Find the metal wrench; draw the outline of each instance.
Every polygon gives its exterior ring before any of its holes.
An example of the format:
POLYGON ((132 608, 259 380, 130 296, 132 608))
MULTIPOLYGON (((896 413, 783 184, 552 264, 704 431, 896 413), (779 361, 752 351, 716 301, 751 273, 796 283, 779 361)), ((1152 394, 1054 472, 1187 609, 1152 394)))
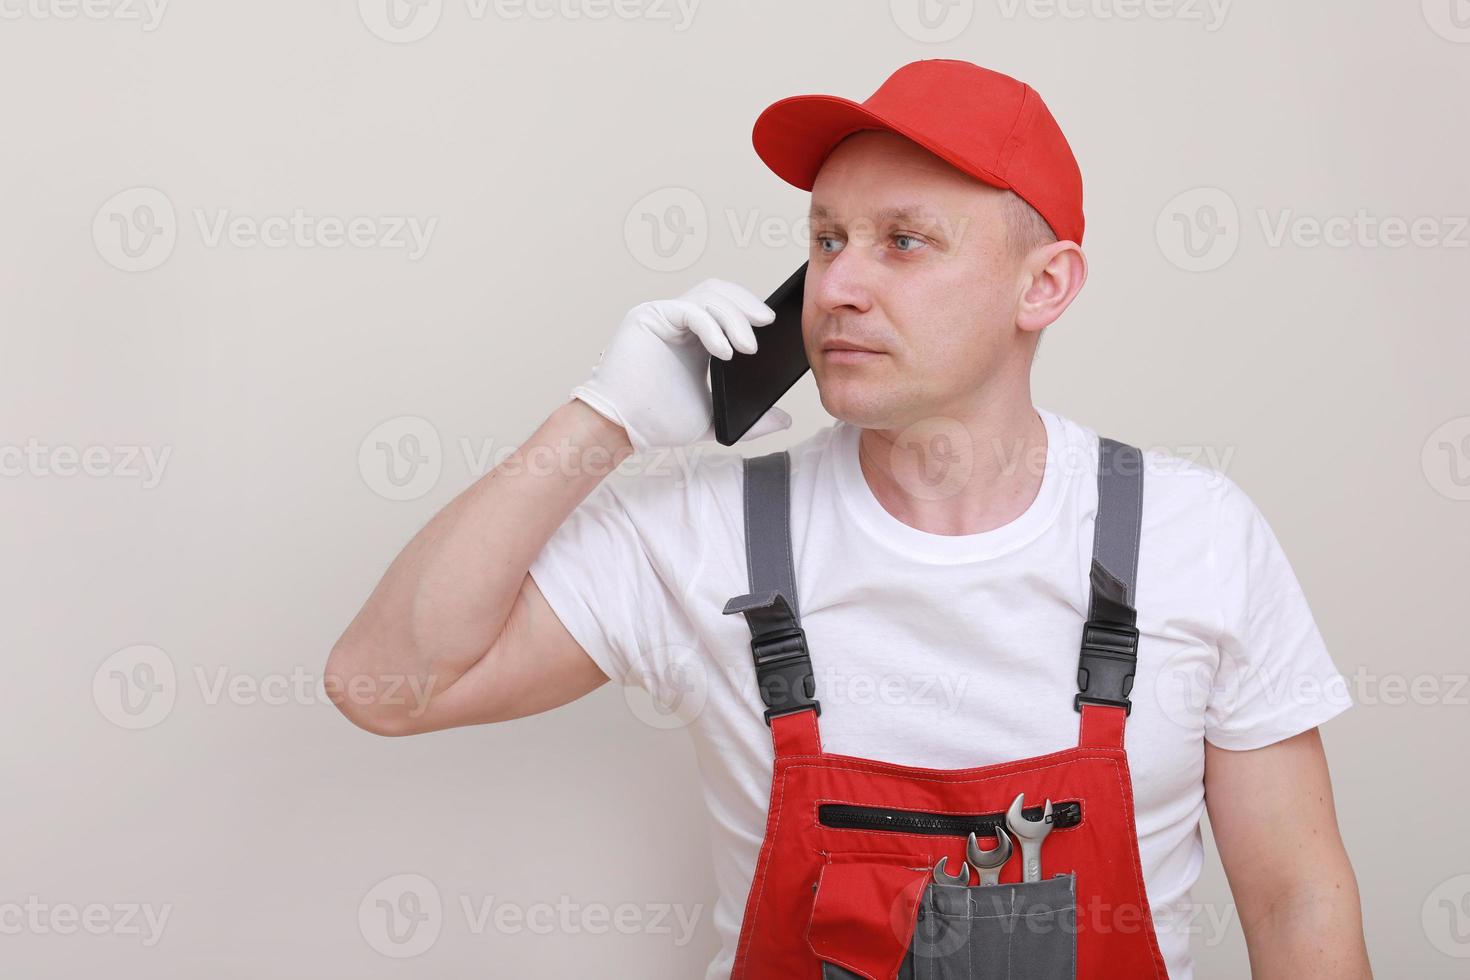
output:
POLYGON ((998 841, 996 848, 988 849, 980 849, 976 833, 970 832, 967 843, 967 861, 978 869, 981 886, 997 884, 1000 871, 1011 855, 1013 850, 1010 838, 1003 827, 997 826, 994 831, 998 841))
POLYGON ((958 875, 951 876, 945 870, 948 857, 942 857, 933 868, 933 877, 936 883, 968 886, 970 875, 968 863, 962 862, 958 875))
POLYGON ((1050 800, 1046 799, 1041 820, 1031 821, 1022 815, 1024 792, 1016 796, 1006 813, 1006 825, 1020 842, 1023 861, 1023 882, 1041 881, 1040 851, 1043 842, 1053 827, 1053 815, 1050 800))

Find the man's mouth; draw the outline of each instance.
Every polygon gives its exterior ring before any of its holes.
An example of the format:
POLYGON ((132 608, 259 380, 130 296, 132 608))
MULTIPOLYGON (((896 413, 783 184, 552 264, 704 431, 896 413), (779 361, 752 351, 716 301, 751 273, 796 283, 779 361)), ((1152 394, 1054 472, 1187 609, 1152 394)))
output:
POLYGON ((871 360, 883 355, 884 352, 857 341, 834 339, 824 343, 822 349, 823 356, 827 361, 835 363, 859 363, 871 360))

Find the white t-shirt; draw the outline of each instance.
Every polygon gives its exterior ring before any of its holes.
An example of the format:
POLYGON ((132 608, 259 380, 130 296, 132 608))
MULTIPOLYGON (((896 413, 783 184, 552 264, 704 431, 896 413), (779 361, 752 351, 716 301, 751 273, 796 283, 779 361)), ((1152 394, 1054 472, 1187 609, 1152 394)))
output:
MULTIPOLYGON (((1073 706, 1082 625, 1086 617, 1097 491, 1098 433, 1039 407, 1048 441, 1042 485, 1026 512, 1002 527, 976 534, 949 536, 919 531, 889 514, 871 493, 856 458, 859 428, 837 421, 791 448, 791 530, 800 613, 814 667, 824 750, 914 766, 965 768, 1044 754, 1077 744, 1079 717, 1073 706)), ((1201 867, 1204 740, 1233 751, 1261 747, 1321 724, 1351 704, 1291 567, 1268 523, 1246 494, 1223 474, 1166 453, 1147 449, 1136 599, 1140 645, 1126 733, 1145 886, 1171 978, 1192 977, 1189 939, 1211 923, 1188 899, 1201 867)), ((746 618, 720 612, 729 598, 748 592, 739 453, 715 447, 680 466, 646 455, 632 458, 602 482, 564 522, 530 566, 534 580, 571 634, 609 677, 646 688, 655 704, 689 721, 710 816, 718 894, 712 918, 724 948, 708 969, 709 979, 728 977, 766 820, 773 747, 755 684, 746 618)))

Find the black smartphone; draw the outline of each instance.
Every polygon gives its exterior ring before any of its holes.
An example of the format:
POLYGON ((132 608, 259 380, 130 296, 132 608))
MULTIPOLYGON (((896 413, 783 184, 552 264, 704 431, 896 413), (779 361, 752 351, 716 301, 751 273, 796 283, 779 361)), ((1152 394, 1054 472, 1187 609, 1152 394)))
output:
POLYGON ((771 294, 766 303, 776 314, 771 323, 754 328, 757 345, 755 354, 735 353, 729 361, 710 356, 710 378, 716 439, 721 445, 730 446, 743 436, 810 368, 802 341, 801 320, 807 261, 771 294))

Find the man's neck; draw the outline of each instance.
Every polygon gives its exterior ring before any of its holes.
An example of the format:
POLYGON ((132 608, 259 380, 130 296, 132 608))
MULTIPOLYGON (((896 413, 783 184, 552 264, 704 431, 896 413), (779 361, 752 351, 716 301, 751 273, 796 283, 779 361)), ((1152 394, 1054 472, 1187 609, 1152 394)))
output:
POLYGON ((1004 526, 1023 514, 1035 499, 1041 486, 1049 447, 1045 425, 1028 398, 999 412, 993 405, 982 414, 933 417, 901 429, 862 429, 857 452, 861 471, 876 500, 895 518, 921 531, 943 535, 975 534, 1004 526))

